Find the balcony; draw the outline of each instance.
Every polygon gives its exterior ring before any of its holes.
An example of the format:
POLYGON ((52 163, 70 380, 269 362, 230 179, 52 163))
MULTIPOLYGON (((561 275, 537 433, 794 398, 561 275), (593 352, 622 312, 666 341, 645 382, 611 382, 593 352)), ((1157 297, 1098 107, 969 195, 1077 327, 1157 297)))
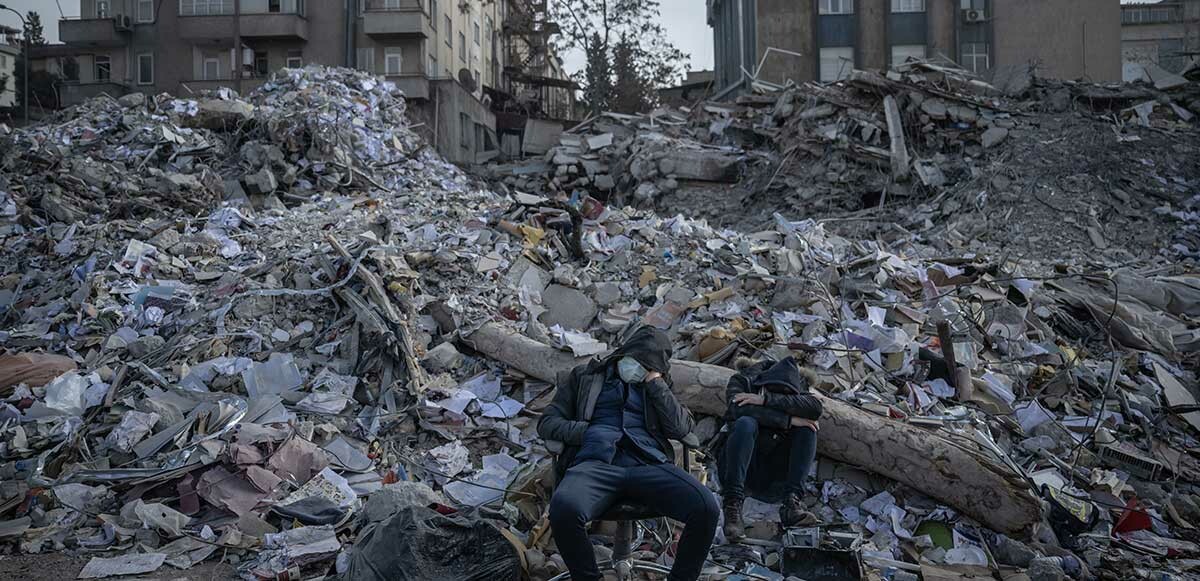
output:
POLYGON ((62 107, 68 107, 79 104, 95 97, 105 94, 115 98, 125 95, 129 92, 128 87, 120 83, 111 81, 84 83, 64 81, 58 85, 59 100, 62 107))
POLYGON ((396 87, 404 93, 406 99, 410 100, 417 99, 428 100, 430 95, 430 83, 428 78, 424 74, 418 73, 413 74, 395 75, 387 75, 386 79, 396 85, 396 87))
POLYGON ((429 38, 433 35, 428 16, 419 0, 368 0, 362 19, 362 29, 365 34, 375 37, 389 37, 393 38, 406 37, 429 38))
MULTIPOLYGON (((308 40, 308 20, 299 12, 285 13, 249 13, 243 12, 240 17, 240 33, 243 38, 247 38, 308 40)), ((234 17, 231 13, 230 14, 179 16, 179 34, 181 38, 191 40, 217 40, 232 39, 234 35, 234 17)))
POLYGON ((59 21, 59 32, 60 38, 63 43, 76 46, 97 47, 117 47, 127 45, 129 37, 130 27, 125 25, 130 17, 120 15, 113 18, 83 19, 63 19, 59 21), (122 27, 117 26, 117 19, 121 19, 122 27))

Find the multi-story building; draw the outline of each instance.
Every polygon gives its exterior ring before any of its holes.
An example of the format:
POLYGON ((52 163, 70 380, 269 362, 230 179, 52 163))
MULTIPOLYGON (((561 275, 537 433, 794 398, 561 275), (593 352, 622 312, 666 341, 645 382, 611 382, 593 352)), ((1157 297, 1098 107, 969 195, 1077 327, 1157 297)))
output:
POLYGON ((707 0, 708 20, 714 31, 716 85, 718 93, 735 91, 754 79, 773 83, 839 80, 855 68, 883 69, 909 58, 944 57, 982 75, 1001 65, 1037 64, 1040 75, 1062 78, 1088 78, 1099 81, 1119 80, 1121 75, 1119 39, 1120 17, 1119 0, 707 0))
POLYGON ((1121 13, 1121 42, 1124 80, 1131 81, 1143 78, 1143 70, 1146 65, 1153 65, 1171 73, 1181 73, 1200 53, 1200 0, 1122 0, 1121 13))
POLYGON ((167 92, 183 95, 218 87, 231 87, 244 94, 260 84, 275 70, 312 63, 353 67, 384 76, 405 91, 412 111, 425 123, 423 130, 444 156, 456 162, 472 162, 496 149, 495 116, 489 109, 485 88, 503 89, 506 85, 502 27, 507 0, 81 0, 81 18, 60 20, 60 39, 73 51, 79 75, 63 85, 60 95, 65 106, 102 93, 167 92))
POLYGON ((7 108, 17 105, 15 67, 21 51, 21 41, 20 30, 0 25, 0 108, 7 108))

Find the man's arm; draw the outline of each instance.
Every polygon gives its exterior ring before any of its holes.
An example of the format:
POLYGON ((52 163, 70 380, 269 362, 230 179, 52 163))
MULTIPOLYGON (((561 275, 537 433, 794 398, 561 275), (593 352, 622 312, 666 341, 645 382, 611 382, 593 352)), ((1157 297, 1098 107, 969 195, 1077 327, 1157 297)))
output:
POLYGON ((664 436, 670 439, 681 440, 688 436, 693 430, 695 425, 690 410, 680 404, 668 385, 661 375, 656 375, 644 383, 644 388, 650 403, 654 408, 664 436))
POLYGON ((577 371, 572 371, 566 381, 557 386, 553 401, 547 406, 537 424, 538 435, 544 440, 557 441, 567 445, 581 445, 588 425, 587 421, 575 420, 575 415, 578 386, 578 375, 577 371))
POLYGON ((813 395, 807 394, 796 394, 788 395, 768 392, 764 394, 765 399, 764 406, 770 409, 775 410, 789 416, 794 416, 810 420, 820 420, 823 409, 820 399, 813 395))
POLYGON ((744 416, 753 417, 761 427, 785 430, 792 425, 788 414, 778 410, 758 405, 740 404, 736 395, 750 393, 749 382, 745 376, 739 373, 731 377, 727 385, 726 395, 727 411, 726 418, 728 422, 744 416))

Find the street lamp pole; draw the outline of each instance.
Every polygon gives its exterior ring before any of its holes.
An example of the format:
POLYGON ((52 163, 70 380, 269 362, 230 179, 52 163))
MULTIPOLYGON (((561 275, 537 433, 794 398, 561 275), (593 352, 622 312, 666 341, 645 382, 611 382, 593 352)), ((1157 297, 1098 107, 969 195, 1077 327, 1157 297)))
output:
POLYGON ((24 105, 24 123, 27 127, 30 121, 29 112, 29 89, 31 82, 29 71, 31 56, 31 50, 32 46, 28 24, 23 15, 18 11, 3 4, 0 4, 0 10, 6 10, 15 14, 20 20, 22 25, 24 44, 24 95, 23 99, 24 105))

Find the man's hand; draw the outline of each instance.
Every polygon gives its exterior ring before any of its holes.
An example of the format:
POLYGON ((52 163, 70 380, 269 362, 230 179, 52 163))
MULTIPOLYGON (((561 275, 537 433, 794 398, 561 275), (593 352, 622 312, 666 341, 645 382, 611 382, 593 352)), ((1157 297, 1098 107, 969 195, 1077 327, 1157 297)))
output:
POLYGON ((733 396, 734 403, 739 406, 752 405, 761 406, 765 404, 765 397, 759 394, 743 393, 738 393, 733 396))
POLYGON ((790 422, 791 426, 796 428, 805 427, 811 428, 815 432, 819 431, 819 422, 799 417, 792 416, 790 422))

